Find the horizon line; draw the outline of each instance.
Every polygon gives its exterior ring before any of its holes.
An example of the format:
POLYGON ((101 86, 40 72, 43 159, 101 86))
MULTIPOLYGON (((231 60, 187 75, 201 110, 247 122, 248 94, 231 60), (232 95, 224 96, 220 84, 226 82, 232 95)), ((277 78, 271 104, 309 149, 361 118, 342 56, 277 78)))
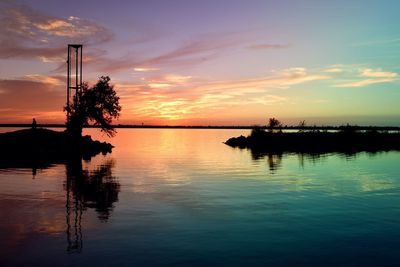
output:
MULTIPOLYGON (((117 125, 110 125, 115 128, 166 128, 177 129, 181 128, 184 129, 252 129, 258 127, 267 129, 269 127, 265 125, 206 125, 208 126, 200 125, 157 125, 135 124, 115 124, 117 125)), ((330 130, 336 130, 345 127, 352 127, 361 130, 375 129, 380 130, 400 130, 400 126, 375 126, 371 125, 367 126, 363 125, 354 125, 344 124, 339 126, 327 125, 312 125, 307 126, 289 125, 273 128, 276 129, 307 129, 330 130)), ((21 123, 0 123, 0 128, 31 128, 33 124, 21 123)), ((48 124, 37 124, 37 127, 50 128, 66 128, 66 124, 54 124, 50 123, 48 124)), ((96 125, 86 125, 82 128, 101 128, 100 126, 96 125)))

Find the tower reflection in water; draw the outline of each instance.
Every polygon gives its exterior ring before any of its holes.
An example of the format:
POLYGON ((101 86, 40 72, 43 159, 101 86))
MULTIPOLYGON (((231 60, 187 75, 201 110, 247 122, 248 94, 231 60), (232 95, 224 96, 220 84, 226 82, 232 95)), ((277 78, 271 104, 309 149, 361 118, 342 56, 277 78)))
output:
POLYGON ((72 253, 78 253, 82 251, 83 245, 82 222, 82 216, 84 211, 89 208, 95 209, 98 215, 100 221, 105 222, 108 220, 114 207, 113 203, 118 201, 118 196, 120 189, 120 185, 117 180, 112 174, 112 170, 114 166, 114 161, 109 160, 98 166, 94 169, 83 169, 82 161, 80 158, 67 162, 66 167, 66 174, 67 178, 63 185, 66 192, 66 223, 67 227, 66 231, 67 237, 67 252, 72 253))

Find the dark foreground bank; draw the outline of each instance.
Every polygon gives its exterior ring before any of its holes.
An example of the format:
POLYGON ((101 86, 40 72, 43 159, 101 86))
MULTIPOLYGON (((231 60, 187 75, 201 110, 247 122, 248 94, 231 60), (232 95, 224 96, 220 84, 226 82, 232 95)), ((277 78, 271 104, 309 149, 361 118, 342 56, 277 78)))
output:
POLYGON ((100 153, 105 154, 112 151, 112 145, 104 142, 94 141, 90 136, 86 136, 79 138, 75 138, 65 132, 54 131, 46 129, 39 128, 37 129, 26 129, 0 134, 0 167, 16 167, 26 165, 45 165, 55 163, 64 162, 70 159, 80 157, 84 159, 88 159, 100 153))
POLYGON ((297 152, 300 153, 324 153, 339 152, 341 153, 372 152, 396 150, 400 150, 400 133, 393 133, 373 131, 365 132, 350 131, 328 132, 297 132, 293 133, 277 132, 269 132, 262 130, 253 130, 251 134, 247 137, 243 136, 231 138, 224 143, 232 147, 248 148, 253 151, 271 153, 297 152))

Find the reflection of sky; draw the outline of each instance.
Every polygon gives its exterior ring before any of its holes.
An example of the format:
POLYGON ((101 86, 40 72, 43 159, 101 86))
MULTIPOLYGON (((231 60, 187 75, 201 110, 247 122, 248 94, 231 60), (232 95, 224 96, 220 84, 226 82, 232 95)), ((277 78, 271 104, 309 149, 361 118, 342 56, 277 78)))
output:
MULTIPOLYGON (((78 203, 80 195, 76 197, 75 192, 70 192, 70 202, 67 202, 66 181, 66 165, 57 165, 44 169, 39 169, 33 177, 31 169, 0 169, 0 181, 1 185, 0 200, 0 234, 2 238, 2 244, 0 248, 0 264, 6 264, 14 258, 18 258, 23 251, 28 262, 34 262, 45 258, 45 254, 62 257, 67 247, 67 240, 66 233, 68 228, 70 241, 76 239, 75 233, 91 231, 98 228, 100 224, 98 210, 91 209, 86 203, 78 203), (77 214, 83 215, 78 219, 77 214)), ((108 162, 103 159, 96 158, 90 166, 84 163, 84 170, 88 170, 92 174, 96 167, 108 162)), ((55 259, 48 258, 48 264, 55 259)), ((95 179, 87 175, 86 179, 95 179)), ((107 182, 106 177, 101 181, 107 182)))
MULTIPOLYGON (((268 190, 279 192, 284 191, 306 191, 312 194, 315 190, 330 194, 345 195, 366 192, 375 193, 397 188, 396 175, 396 161, 398 157, 398 152, 372 154, 364 153, 356 154, 351 156, 332 154, 316 156, 284 155, 280 158, 273 154, 270 160, 267 156, 252 160, 249 151, 231 148, 223 144, 229 137, 249 134, 247 130, 218 130, 152 129, 120 129, 115 139, 104 139, 110 141, 116 146, 112 155, 118 158, 116 171, 120 179, 125 179, 125 190, 144 193, 158 193, 172 186, 172 191, 204 184, 222 183, 222 186, 232 186, 229 181, 246 184, 250 181, 268 186, 268 190), (270 164, 274 164, 272 170, 270 164)), ((93 129, 88 129, 87 132, 98 138, 104 138, 93 129)))
MULTIPOLYGON (((230 130, 141 129, 120 129, 116 137, 110 140, 115 146, 112 154, 100 155, 89 162, 83 162, 83 170, 95 170, 98 166, 110 163, 112 172, 121 187, 112 213, 107 221, 99 221, 96 210, 88 208, 83 211, 81 225, 83 244, 81 254, 69 255, 66 250, 65 166, 57 165, 49 169, 39 170, 33 180, 30 170, 0 170, 0 234, 7 247, 0 250, 0 264, 5 259, 12 263, 45 263, 49 265, 72 264, 124 264, 153 265, 198 262, 207 265, 252 265, 252 259, 275 266, 281 261, 299 262, 299 266, 321 266, 328 260, 342 266, 346 263, 375 263, 398 255, 399 211, 397 207, 400 185, 398 160, 399 152, 389 152, 373 154, 362 153, 351 156, 333 154, 301 157, 295 154, 272 157, 277 166, 271 170, 267 156, 254 159, 249 151, 231 148, 221 143, 231 136, 246 135, 248 131, 230 130), (23 250, 25 258, 16 257, 23 250), (371 260, 368 255, 376 255, 371 260)), ((96 139, 107 139, 95 129, 84 129, 96 139)))
POLYGON ((65 117, 62 111, 65 97, 65 56, 67 43, 83 43, 85 56, 84 73, 85 79, 93 83, 99 75, 110 75, 116 86, 123 108, 120 123, 187 124, 207 125, 226 124, 264 124, 266 117, 279 117, 289 124, 305 119, 311 124, 338 124, 347 123, 393 125, 399 124, 398 92, 399 30, 397 26, 399 3, 393 0, 377 1, 278 1, 186 1, 117 1, 111 5, 106 1, 87 2, 77 1, 21 1, 3 1, 0 5, 0 19, 3 26, 0 31, 0 122, 29 122, 33 116, 40 122, 63 122, 65 117))

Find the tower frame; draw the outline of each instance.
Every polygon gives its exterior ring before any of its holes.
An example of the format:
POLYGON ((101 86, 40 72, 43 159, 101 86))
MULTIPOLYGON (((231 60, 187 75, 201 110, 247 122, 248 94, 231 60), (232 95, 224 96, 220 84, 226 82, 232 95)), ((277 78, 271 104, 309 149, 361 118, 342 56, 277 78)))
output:
POLYGON ((66 105, 67 117, 67 123, 70 119, 70 113, 71 97, 73 103, 76 104, 79 102, 80 97, 82 94, 82 77, 83 55, 83 44, 68 44, 67 59, 67 101, 66 105), (75 69, 75 73, 71 72, 75 69), (73 83, 75 80, 75 85, 73 83), (74 67, 74 69, 71 68, 74 67))

